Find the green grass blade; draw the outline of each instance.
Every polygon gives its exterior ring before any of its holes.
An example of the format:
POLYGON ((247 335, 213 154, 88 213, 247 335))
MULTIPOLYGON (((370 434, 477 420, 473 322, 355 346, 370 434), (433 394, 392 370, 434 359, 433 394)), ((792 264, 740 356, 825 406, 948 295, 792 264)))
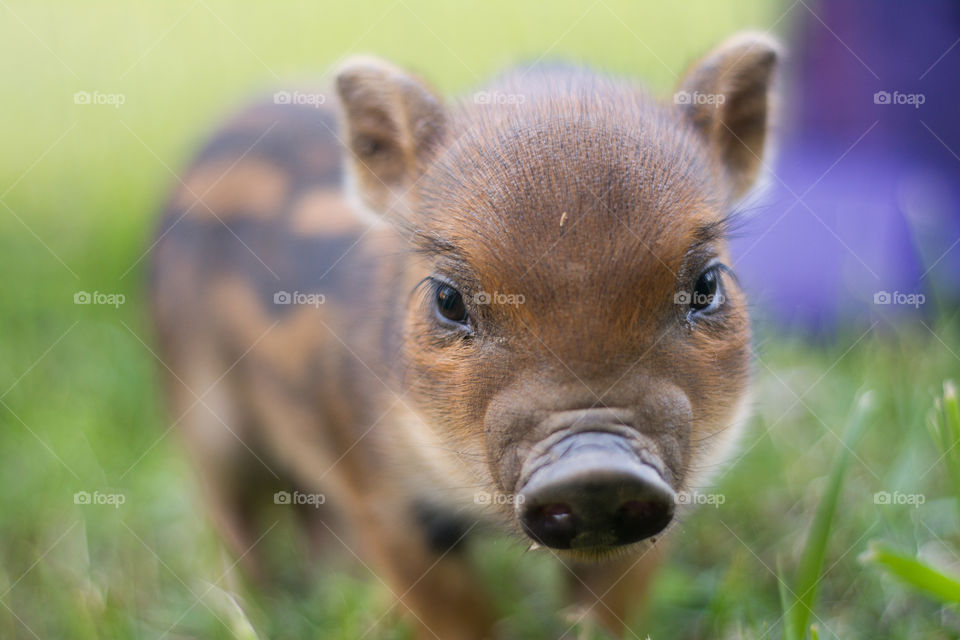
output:
POLYGON ((793 588, 796 600, 792 601, 785 620, 786 638, 804 638, 818 590, 818 585, 834 516, 845 474, 849 465, 850 453, 859 440, 867 423, 867 418, 874 406, 873 393, 865 392, 858 397, 846 430, 842 448, 833 464, 825 493, 821 498, 801 556, 793 588))
POLYGON ((793 634, 793 628, 789 621, 791 606, 794 602, 793 598, 788 592, 785 573, 782 568, 778 560, 777 572, 778 578, 778 588, 783 616, 784 624, 783 623, 784 635, 783 640, 802 640, 793 634))
POLYGON ((904 554, 878 541, 874 541, 869 545, 868 550, 859 558, 863 564, 878 566, 899 580, 945 603, 960 603, 960 582, 955 577, 948 575, 918 559, 904 554))
POLYGON ((958 398, 956 385, 951 381, 945 381, 944 386, 944 393, 942 401, 942 432, 945 437, 943 452, 948 471, 954 488, 954 493, 958 501, 958 509, 960 509, 960 446, 958 442, 960 438, 960 404, 958 398))
POLYGON ((941 458, 947 470, 948 478, 953 487, 953 492, 957 502, 958 512, 960 512, 960 404, 955 383, 948 380, 943 383, 943 396, 936 399, 933 406, 928 415, 928 425, 931 435, 941 454, 941 458))

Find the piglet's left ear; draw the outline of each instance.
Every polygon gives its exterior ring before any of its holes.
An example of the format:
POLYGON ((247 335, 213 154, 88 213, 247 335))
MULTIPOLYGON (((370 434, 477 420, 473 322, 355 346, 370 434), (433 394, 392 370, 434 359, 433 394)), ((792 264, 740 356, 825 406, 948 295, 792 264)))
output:
POLYGON ((695 128, 704 135, 728 180, 731 199, 738 199, 746 193, 755 181, 761 162, 768 125, 769 97, 772 78, 779 55, 779 46, 774 40, 763 34, 748 32, 735 35, 724 42, 694 65, 683 78, 674 97, 674 101, 695 128))
POLYGON ((368 57, 354 57, 345 62, 336 77, 336 86, 342 109, 355 185, 361 200, 376 213, 385 214, 397 194, 404 192, 418 179, 441 145, 446 129, 447 116, 442 101, 430 87, 413 75, 380 59, 368 57))

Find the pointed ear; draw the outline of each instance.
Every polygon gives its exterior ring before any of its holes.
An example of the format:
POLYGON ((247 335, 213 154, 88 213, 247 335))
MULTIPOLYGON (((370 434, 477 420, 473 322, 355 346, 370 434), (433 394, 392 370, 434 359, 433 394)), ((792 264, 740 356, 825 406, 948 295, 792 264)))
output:
POLYGON ((336 86, 342 108, 349 151, 349 169, 352 173, 353 185, 363 204, 377 213, 386 213, 396 197, 402 194, 417 180, 442 144, 447 129, 447 114, 442 102, 432 89, 412 75, 382 60, 368 56, 349 59, 341 68, 336 78, 336 86))
POLYGON ((727 178, 731 191, 731 199, 739 199, 748 191, 756 179, 763 154, 769 116, 770 90, 773 74, 779 55, 779 44, 764 34, 748 32, 736 35, 724 42, 689 69, 674 95, 674 101, 693 125, 705 138, 727 178))

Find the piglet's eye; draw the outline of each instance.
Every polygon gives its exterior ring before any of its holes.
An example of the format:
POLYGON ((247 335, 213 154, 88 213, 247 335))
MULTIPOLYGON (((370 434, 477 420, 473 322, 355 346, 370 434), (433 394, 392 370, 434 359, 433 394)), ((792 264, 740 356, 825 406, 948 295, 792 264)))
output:
POLYGON ((435 302, 437 311, 441 317, 448 321, 460 324, 467 324, 469 319, 462 295, 457 289, 445 284, 440 284, 436 287, 435 294, 435 302))
POLYGON ((717 268, 713 267, 703 272, 698 278, 695 284, 693 292, 690 299, 690 306, 693 311, 700 312, 707 312, 718 308, 722 303, 722 295, 720 291, 720 276, 717 268))

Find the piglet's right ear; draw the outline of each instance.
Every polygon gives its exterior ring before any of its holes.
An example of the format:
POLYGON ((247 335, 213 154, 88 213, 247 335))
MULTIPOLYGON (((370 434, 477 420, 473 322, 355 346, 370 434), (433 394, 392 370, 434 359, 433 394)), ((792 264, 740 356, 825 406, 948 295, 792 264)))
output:
POLYGON ((349 160, 355 186, 362 202, 376 213, 387 213, 396 198, 412 186, 435 156, 445 137, 447 122, 446 111, 439 97, 424 83, 412 75, 380 59, 368 57, 351 58, 342 66, 336 78, 336 85, 343 112, 350 156, 349 160))
POLYGON ((736 199, 743 196, 753 183, 760 167, 767 135, 771 84, 779 53, 779 45, 766 34, 746 32, 734 36, 723 43, 692 67, 681 82, 678 91, 674 97, 685 116, 704 137, 712 149, 714 157, 727 176, 731 198, 736 199))

